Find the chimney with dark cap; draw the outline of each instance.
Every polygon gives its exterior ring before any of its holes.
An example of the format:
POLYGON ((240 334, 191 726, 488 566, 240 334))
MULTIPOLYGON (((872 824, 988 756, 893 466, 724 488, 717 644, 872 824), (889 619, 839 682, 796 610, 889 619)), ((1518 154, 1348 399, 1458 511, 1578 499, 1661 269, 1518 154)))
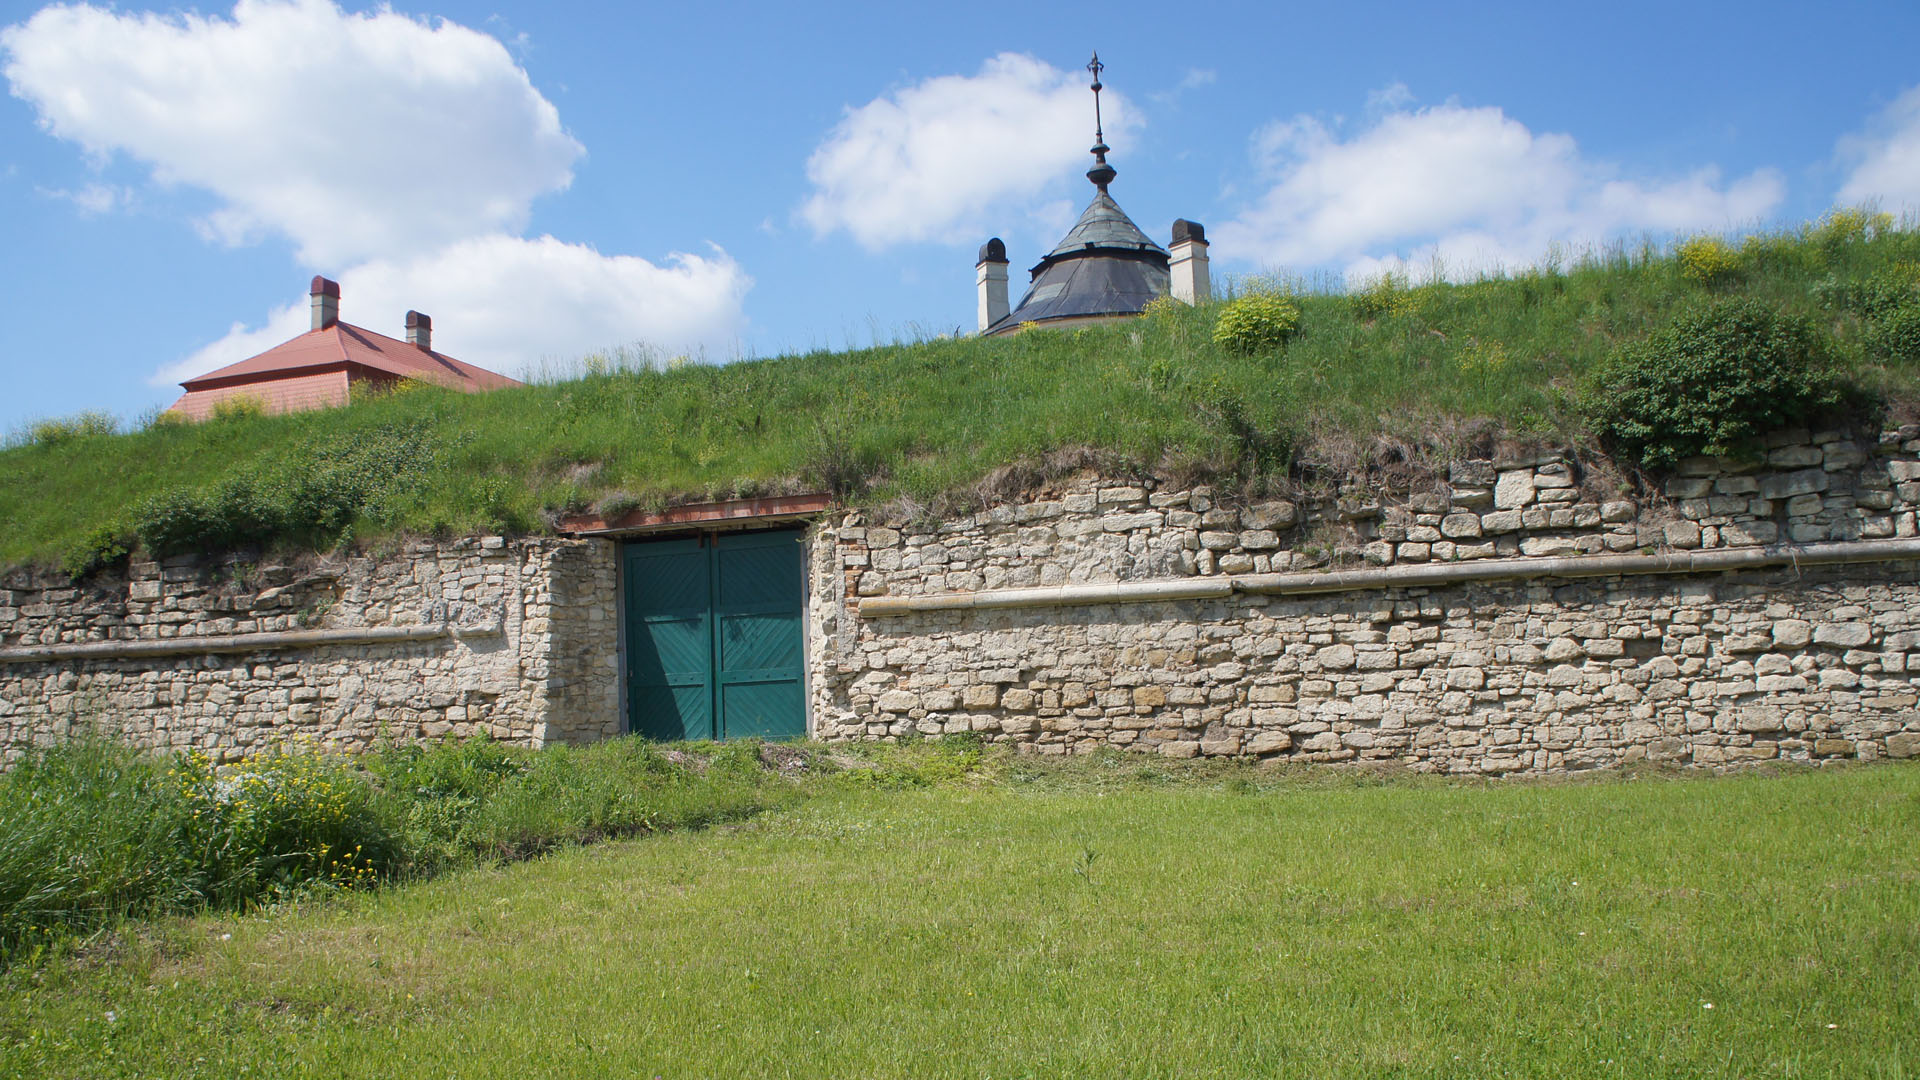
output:
POLYGON ((980 247, 976 266, 977 274, 979 331, 983 332, 1009 313, 1008 290, 1008 261, 1004 242, 996 236, 980 247))
POLYGON ((311 329, 319 330, 331 327, 339 321, 339 309, 340 287, 336 282, 316 275, 312 280, 310 288, 311 314, 311 329))
POLYGON ((409 310, 405 315, 406 339, 408 343, 423 351, 432 352, 431 338, 432 326, 430 317, 417 311, 409 310))
POLYGON ((1190 305, 1206 304, 1211 298, 1208 247, 1203 228, 1199 223, 1177 218, 1173 225, 1169 268, 1171 280, 1170 290, 1173 297, 1190 305))

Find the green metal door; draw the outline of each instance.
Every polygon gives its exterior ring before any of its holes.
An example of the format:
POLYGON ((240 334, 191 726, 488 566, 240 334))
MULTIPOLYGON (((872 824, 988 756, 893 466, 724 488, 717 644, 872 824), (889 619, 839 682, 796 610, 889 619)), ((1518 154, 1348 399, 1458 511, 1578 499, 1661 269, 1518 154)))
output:
POLYGON ((629 730, 662 740, 748 737, 787 738, 805 735, 802 532, 781 531, 719 535, 692 539, 631 543, 625 549, 625 583, 629 730))

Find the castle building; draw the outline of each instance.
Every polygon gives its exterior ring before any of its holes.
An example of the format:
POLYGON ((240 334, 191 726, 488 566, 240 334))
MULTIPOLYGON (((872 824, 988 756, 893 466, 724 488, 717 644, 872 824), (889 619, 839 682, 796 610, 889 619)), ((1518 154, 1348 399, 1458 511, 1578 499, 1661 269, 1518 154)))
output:
POLYGON ((1108 163, 1099 106, 1101 64, 1096 53, 1089 65, 1096 108, 1095 164, 1085 174, 1097 189, 1094 198, 1060 243, 1030 270, 1030 285, 1017 307, 1009 308, 1009 262, 1004 242, 995 236, 980 248, 976 268, 979 332, 984 336, 1012 334, 1031 325, 1056 328, 1108 322, 1140 315, 1151 300, 1168 295, 1190 304, 1205 302, 1211 292, 1206 239, 1202 225, 1183 219, 1174 221, 1170 247, 1164 248, 1143 233, 1113 199, 1108 189, 1118 171, 1108 163))

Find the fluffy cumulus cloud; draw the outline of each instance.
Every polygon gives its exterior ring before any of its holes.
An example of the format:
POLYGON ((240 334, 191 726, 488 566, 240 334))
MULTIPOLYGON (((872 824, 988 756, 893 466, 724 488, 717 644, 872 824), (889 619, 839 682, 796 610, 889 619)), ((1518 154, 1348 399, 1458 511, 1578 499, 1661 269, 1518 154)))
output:
MULTIPOLYGON (((470 362, 513 369, 533 361, 641 339, 666 348, 723 347, 737 331, 748 278, 726 255, 671 255, 664 265, 544 238, 520 237, 535 198, 566 189, 584 149, 563 128, 558 113, 496 38, 449 21, 423 22, 383 7, 364 14, 346 13, 329 0, 239 0, 229 16, 134 14, 84 4, 49 7, 0 33, 5 75, 14 95, 33 105, 45 130, 102 160, 121 154, 150 168, 154 182, 211 192, 219 206, 199 223, 208 238, 237 245, 275 234, 291 240, 301 261, 352 288, 369 327, 397 332, 398 316, 410 306, 436 315, 436 344, 470 362)), ((275 312, 261 328, 236 327, 222 340, 156 376, 171 380, 249 355, 305 329, 304 300, 275 312)), ((85 211, 112 207, 84 190, 72 200, 85 211)))
POLYGON ((1216 253, 1254 262, 1292 267, 1338 266, 1355 275, 1437 260, 1452 275, 1535 262, 1553 246, 1581 248, 1627 232, 1726 229, 1755 221, 1772 211, 1784 196, 1784 182, 1774 170, 1761 170, 1729 182, 1711 165, 1679 177, 1653 179, 1624 176, 1616 166, 1584 157, 1570 135, 1535 133, 1497 108, 1447 105, 1416 109, 1402 87, 1370 98, 1372 121, 1347 138, 1310 116, 1275 122, 1256 135, 1255 152, 1267 188, 1254 203, 1216 232, 1216 253))
POLYGON ((565 188, 582 147, 562 129, 558 114, 495 38, 446 21, 433 26, 384 9, 366 15, 345 13, 326 0, 240 0, 230 16, 127 14, 85 5, 50 7, 0 35, 13 92, 34 105, 46 130, 97 155, 125 154, 150 166, 156 181, 205 188, 225 203, 204 222, 210 233, 237 243, 273 229, 291 237, 309 263, 338 264, 404 247, 430 247, 479 232, 521 229, 535 196, 565 188))
MULTIPOLYGON (((413 259, 375 259, 341 275, 341 319, 396 338, 404 338, 404 312, 419 309, 432 317, 436 350, 516 377, 569 367, 576 358, 612 345, 641 342, 670 354, 735 351, 740 307, 752 280, 733 260, 718 250, 708 255, 675 254, 665 266, 632 256, 606 256, 591 248, 546 237, 531 239, 494 235, 466 240, 413 259)), ((262 327, 233 326, 224 338, 153 374, 153 385, 166 385, 246 358, 309 329, 309 302, 303 297, 274 311, 262 327)))
POLYGON ((1901 94, 1870 123, 1866 131, 1846 137, 1839 144, 1839 155, 1850 171, 1836 196, 1842 206, 1872 202, 1889 211, 1920 210, 1920 85, 1901 94))
MULTIPOLYGON (((806 171, 813 190, 800 215, 819 235, 844 230, 870 251, 900 243, 953 239, 977 245, 1005 215, 1031 215, 1046 194, 1088 159, 1093 109, 1084 73, 1066 73, 1028 55, 1005 53, 988 60, 976 75, 935 77, 852 108, 810 156, 806 171)), ((1124 141, 1141 123, 1122 96, 1107 90, 1101 97, 1108 142, 1124 141)))

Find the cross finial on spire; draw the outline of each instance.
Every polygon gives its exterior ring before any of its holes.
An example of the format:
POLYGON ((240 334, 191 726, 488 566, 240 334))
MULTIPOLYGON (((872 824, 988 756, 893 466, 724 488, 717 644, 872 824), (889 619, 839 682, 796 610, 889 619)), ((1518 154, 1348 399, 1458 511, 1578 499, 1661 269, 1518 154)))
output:
POLYGON ((1093 75, 1092 89, 1096 108, 1096 142, 1090 151, 1096 158, 1096 165, 1088 171, 1087 176, 1103 194, 1118 172, 1106 162, 1106 154, 1111 148, 1105 145, 1099 95, 1103 87, 1100 76, 1105 67, 1095 51, 1090 62, 1086 67, 1093 75))

